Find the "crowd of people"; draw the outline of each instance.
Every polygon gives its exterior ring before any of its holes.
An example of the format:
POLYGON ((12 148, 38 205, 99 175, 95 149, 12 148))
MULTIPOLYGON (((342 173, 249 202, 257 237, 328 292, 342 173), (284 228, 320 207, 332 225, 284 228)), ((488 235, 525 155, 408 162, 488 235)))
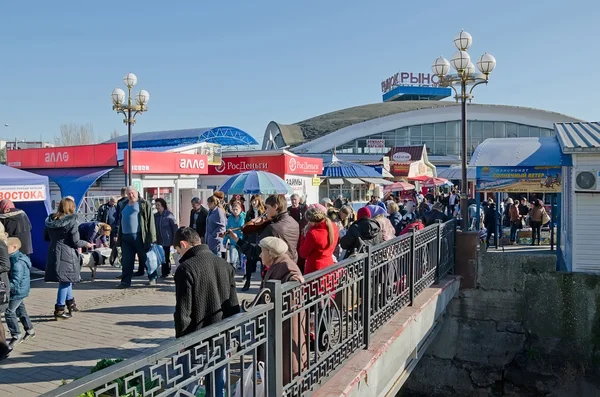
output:
MULTIPOLYGON (((71 319, 78 310, 73 286, 81 280, 80 272, 83 254, 100 250, 110 253, 111 262, 120 256, 122 272, 117 288, 124 289, 131 287, 133 277, 148 276, 148 285, 154 285, 159 277, 174 276, 176 292, 175 325, 177 338, 240 312, 235 274, 241 267, 244 271, 242 291, 249 290, 253 276, 260 269, 260 280, 263 285, 267 280, 303 281, 305 276, 326 268, 339 261, 365 251, 368 247, 448 218, 448 210, 441 201, 432 196, 415 195, 404 199, 390 195, 382 199, 374 195, 366 205, 355 212, 352 206, 340 197, 334 200, 327 198, 318 203, 307 204, 299 195, 291 195, 290 206, 284 195, 252 196, 247 209, 243 196, 233 196, 226 202, 224 192, 217 191, 207 199, 205 207, 199 198, 192 199, 189 224, 180 227, 164 199, 145 200, 134 187, 122 188, 121 198, 112 198, 100 207, 94 221, 79 223, 73 197, 63 197, 56 211, 45 220, 44 238, 49 242, 44 281, 58 284, 53 316, 58 320, 71 319), (147 254, 154 245, 162 247, 165 253, 163 262, 154 271, 147 268, 147 254), (172 247, 179 261, 173 273, 171 255, 172 247)), ((0 286, 3 292, 0 296, 0 309, 4 312, 11 337, 5 343, 3 331, 0 346, 0 357, 5 357, 19 343, 36 335, 26 311, 25 300, 29 292, 29 275, 31 247, 31 226, 24 212, 16 209, 12 203, 0 202, 0 221, 3 215, 11 221, 0 223, 3 229, 0 234, 0 286)), ((297 357, 292 366, 284 365, 284 376, 288 378, 299 371, 298 366, 306 357, 297 357)), ((221 377, 215 376, 216 396, 222 388, 221 377)))
MULTIPOLYGON (((501 230, 505 227, 510 229, 509 245, 513 245, 517 243, 517 231, 527 227, 531 227, 531 245, 541 245, 541 228, 550 222, 550 217, 545 208, 544 203, 541 199, 533 198, 529 202, 525 196, 518 199, 514 199, 509 197, 500 203, 498 208, 492 198, 488 199, 481 204, 480 214, 480 229, 482 237, 485 241, 486 245, 490 246, 492 235, 495 235, 497 229, 501 230)), ((473 229, 476 217, 476 206, 472 203, 470 210, 471 222, 473 229)))

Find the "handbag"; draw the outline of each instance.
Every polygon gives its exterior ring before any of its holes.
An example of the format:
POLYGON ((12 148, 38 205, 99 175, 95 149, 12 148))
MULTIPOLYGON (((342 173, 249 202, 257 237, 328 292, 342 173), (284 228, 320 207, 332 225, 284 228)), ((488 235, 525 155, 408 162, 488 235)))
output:
POLYGON ((244 371, 243 377, 244 385, 241 384, 242 380, 240 379, 236 384, 234 397, 265 397, 264 383, 265 375, 264 362, 260 361, 257 366, 256 378, 257 378, 256 390, 256 394, 254 394, 254 374, 253 376, 254 367, 251 363, 244 371), (243 395, 242 392, 242 387, 243 389, 243 395))
POLYGON ((546 211, 545 208, 542 213, 542 225, 545 225, 549 223, 551 219, 549 215, 546 211))

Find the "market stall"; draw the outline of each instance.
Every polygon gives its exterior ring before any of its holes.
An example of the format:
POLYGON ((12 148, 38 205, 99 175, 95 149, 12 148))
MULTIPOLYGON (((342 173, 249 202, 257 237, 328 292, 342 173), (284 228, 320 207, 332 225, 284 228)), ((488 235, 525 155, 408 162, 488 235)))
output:
POLYGON ((298 156, 284 150, 268 151, 224 152, 220 165, 208 167, 208 174, 198 178, 198 189, 217 190, 233 175, 253 170, 270 172, 284 179, 287 184, 292 187, 293 192, 303 197, 310 203, 319 202, 319 185, 321 181, 317 176, 323 172, 323 163, 321 159, 298 156))
POLYGON ((330 197, 333 200, 340 196, 352 202, 356 203, 365 202, 368 196, 379 195, 383 186, 392 185, 392 182, 382 178, 382 174, 372 167, 366 165, 339 160, 335 154, 333 154, 330 161, 325 163, 323 169, 323 178, 320 189, 320 198, 330 197))
POLYGON ((25 211, 30 220, 32 227, 32 240, 34 244, 34 251, 31 257, 33 266, 42 270, 46 269, 45 268, 48 245, 44 240, 43 236, 46 218, 50 212, 49 187, 48 177, 39 175, 2 165, 0 165, 0 200, 4 199, 8 199, 14 202, 17 208, 25 211))
MULTIPOLYGON (((507 197, 513 196, 516 198, 527 197, 531 200, 536 199, 544 200, 547 211, 551 218, 549 223, 542 228, 542 244, 554 246, 556 234, 560 227, 560 213, 562 182, 562 167, 572 164, 570 156, 562 154, 556 138, 495 138, 487 140, 480 144, 473 154, 470 165, 476 167, 476 192, 486 193, 486 198, 494 194, 494 201, 499 204, 507 197)), ((517 231, 517 244, 532 244, 531 228, 526 224, 517 231)), ((502 246, 509 241, 510 233, 510 227, 503 227, 501 217, 496 222, 497 227, 495 232, 495 236, 502 236, 499 242, 502 246)), ((479 227, 480 194, 476 194, 477 215, 476 226, 479 227)), ((556 239, 560 243, 560 234, 556 239)))

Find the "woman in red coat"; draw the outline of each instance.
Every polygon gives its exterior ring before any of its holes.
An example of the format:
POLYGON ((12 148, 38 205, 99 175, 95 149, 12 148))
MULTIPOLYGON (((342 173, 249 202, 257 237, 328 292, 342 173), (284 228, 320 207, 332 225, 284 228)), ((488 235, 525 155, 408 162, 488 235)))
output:
POLYGON ((338 228, 334 226, 332 222, 327 216, 325 208, 321 204, 317 204, 310 207, 306 213, 306 218, 309 222, 300 240, 299 255, 306 259, 304 274, 308 274, 326 268, 334 263, 333 254, 339 239, 339 232, 338 228))

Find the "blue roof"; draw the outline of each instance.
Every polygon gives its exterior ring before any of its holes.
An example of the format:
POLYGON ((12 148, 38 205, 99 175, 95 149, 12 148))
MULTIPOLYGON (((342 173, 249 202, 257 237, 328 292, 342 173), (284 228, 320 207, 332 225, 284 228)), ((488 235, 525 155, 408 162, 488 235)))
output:
POLYGON ((478 146, 473 154, 469 165, 479 167, 512 167, 521 166, 525 167, 548 166, 568 166, 572 165, 571 156, 562 154, 560 146, 556 137, 545 137, 541 138, 533 137, 530 138, 491 138, 484 141, 478 146))
POLYGON ((576 123, 555 123, 555 131, 559 141, 563 153, 591 152, 600 153, 600 122, 590 122, 586 123, 582 122, 576 123))
MULTIPOLYGON (((132 134, 133 148, 138 149, 150 147, 176 146, 184 146, 202 142, 214 143, 224 146, 253 145, 258 145, 256 139, 246 132, 234 127, 225 126, 210 128, 200 128, 180 130, 160 131, 132 134)), ((118 143, 118 149, 126 149, 128 145, 128 138, 126 134, 107 141, 104 143, 118 143)))
POLYGON ((370 177, 377 178, 382 176, 375 168, 364 165, 348 162, 338 161, 334 161, 329 163, 324 164, 323 176, 332 177, 370 177))

